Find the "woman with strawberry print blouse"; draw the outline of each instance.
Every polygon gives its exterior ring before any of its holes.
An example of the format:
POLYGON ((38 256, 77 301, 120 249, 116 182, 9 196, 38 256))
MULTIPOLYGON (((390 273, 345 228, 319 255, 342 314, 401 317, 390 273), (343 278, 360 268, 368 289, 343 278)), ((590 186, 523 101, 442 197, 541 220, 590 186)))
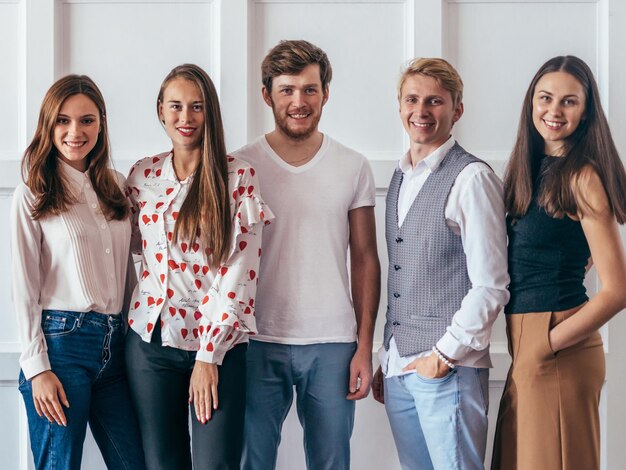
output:
POLYGON ((226 155, 218 97, 210 77, 197 65, 185 64, 173 69, 164 80, 157 99, 158 116, 172 142, 173 150, 138 161, 129 172, 128 193, 132 203, 134 232, 131 248, 142 256, 139 278, 131 300, 126 353, 132 394, 138 412, 147 466, 152 469, 190 469, 206 469, 221 468, 239 469, 245 404, 246 352, 248 335, 256 333, 254 306, 262 228, 273 216, 260 197, 254 169, 242 162, 226 155), (189 410, 192 416, 191 450, 189 443, 189 410))

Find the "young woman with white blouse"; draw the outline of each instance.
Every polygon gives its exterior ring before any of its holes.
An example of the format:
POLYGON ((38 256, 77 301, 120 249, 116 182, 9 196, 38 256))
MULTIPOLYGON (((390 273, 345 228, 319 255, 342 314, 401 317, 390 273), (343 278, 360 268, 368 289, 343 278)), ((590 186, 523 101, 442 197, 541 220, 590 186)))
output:
POLYGON ((245 404, 246 362, 245 354, 249 335, 256 332, 254 307, 262 228, 273 216, 259 196, 259 187, 254 169, 226 154, 220 109, 216 91, 208 75, 198 66, 186 64, 174 68, 164 80, 157 99, 157 113, 172 143, 172 150, 138 161, 128 175, 128 192, 134 208, 133 250, 141 254, 139 280, 131 300, 127 346, 127 357, 132 394, 138 411, 147 467, 179 470, 191 468, 199 469, 239 469, 245 404), (190 410, 192 417, 191 450, 188 418, 190 410))
POLYGON ((37 469, 80 469, 87 422, 109 469, 144 469, 144 461, 136 418, 132 407, 126 378, 124 348, 125 322, 122 315, 131 230, 128 204, 123 192, 124 177, 111 169, 105 105, 102 95, 92 80, 85 76, 69 75, 59 80, 48 90, 41 107, 38 125, 31 143, 26 150, 22 164, 24 182, 15 189, 11 213, 13 261, 12 266, 13 296, 22 347, 19 387, 26 405, 31 447, 37 469))

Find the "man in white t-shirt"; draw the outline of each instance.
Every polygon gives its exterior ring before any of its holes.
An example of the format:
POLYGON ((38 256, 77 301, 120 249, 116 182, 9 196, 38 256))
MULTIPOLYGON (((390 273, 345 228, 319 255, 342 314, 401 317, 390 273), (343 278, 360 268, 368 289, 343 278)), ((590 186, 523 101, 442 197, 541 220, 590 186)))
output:
POLYGON ((372 341, 380 290, 380 268, 377 254, 374 215, 375 187, 371 170, 366 158, 317 130, 323 107, 327 100, 332 72, 326 53, 306 41, 282 41, 268 53, 262 64, 263 100, 273 109, 275 129, 233 154, 252 164, 259 176, 263 197, 276 216, 276 221, 264 230, 256 309, 258 333, 250 343, 248 352, 246 425, 242 468, 266 470, 275 468, 281 428, 291 406, 295 386, 298 415, 303 428, 306 462, 309 469, 349 470, 350 456, 349 443, 354 421, 354 401, 368 396, 372 377, 372 341), (348 275, 348 248, 350 252, 350 281, 348 275))

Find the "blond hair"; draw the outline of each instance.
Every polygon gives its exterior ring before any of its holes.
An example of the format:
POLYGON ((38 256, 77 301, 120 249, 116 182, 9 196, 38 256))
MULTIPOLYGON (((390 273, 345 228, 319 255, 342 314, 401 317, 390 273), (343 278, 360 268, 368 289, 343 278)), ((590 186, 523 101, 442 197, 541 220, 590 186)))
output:
POLYGON ((462 102, 463 94, 463 83, 460 76, 456 70, 450 63, 443 59, 439 58, 416 58, 409 63, 402 73, 398 82, 398 99, 401 99, 402 87, 407 78, 414 75, 421 75, 434 78, 443 88, 450 92, 455 106, 462 102))

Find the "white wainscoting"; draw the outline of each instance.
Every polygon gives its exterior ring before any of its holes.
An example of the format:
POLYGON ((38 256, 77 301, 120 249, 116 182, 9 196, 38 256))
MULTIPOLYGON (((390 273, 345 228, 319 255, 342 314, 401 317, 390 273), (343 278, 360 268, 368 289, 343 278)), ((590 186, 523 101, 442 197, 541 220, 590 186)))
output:
MULTIPOLYGON (((272 113, 261 100, 260 63, 267 50, 281 39, 308 39, 328 51, 334 74, 320 129, 365 154, 373 165, 377 188, 378 249, 386 273, 386 253, 384 237, 384 199, 394 163, 408 146, 397 112, 396 81, 403 65, 414 56, 444 56, 456 66, 465 81, 465 113, 454 132, 462 146, 488 161, 501 175, 516 132, 522 98, 532 75, 543 62, 554 55, 575 54, 586 60, 594 70, 619 150, 626 156, 626 89, 623 85, 626 67, 621 45, 626 44, 626 2, 608 0, 357 0, 0 0, 0 181, 0 297, 3 303, 0 318, 0 450, 3 468, 32 469, 22 403, 17 388, 19 345, 10 292, 9 210, 12 191, 20 179, 19 160, 35 129, 42 96, 54 80, 67 73, 87 73, 99 84, 106 99, 115 166, 124 173, 136 159, 168 149, 169 143, 156 117, 155 102, 160 82, 174 65, 194 61, 210 73, 220 94, 228 146, 232 151, 273 127, 272 113)), ((604 330, 608 367, 607 380, 602 401, 603 469, 621 469, 626 458, 622 423, 626 420, 624 362, 626 358, 626 318, 619 317, 604 330)), ((355 469, 399 469, 385 410, 370 397, 358 403, 351 460, 355 469)), ((494 326, 492 349, 494 364, 490 384, 490 437, 508 365, 503 317, 494 326)), ((278 469, 304 469, 300 427, 293 409, 285 425, 279 456, 278 469)), ((84 468, 100 469, 105 467, 90 435, 85 446, 84 468)), ((380 346, 384 321, 385 276, 375 339, 380 346)), ((597 279, 590 275, 587 287, 594 292, 597 279)))

